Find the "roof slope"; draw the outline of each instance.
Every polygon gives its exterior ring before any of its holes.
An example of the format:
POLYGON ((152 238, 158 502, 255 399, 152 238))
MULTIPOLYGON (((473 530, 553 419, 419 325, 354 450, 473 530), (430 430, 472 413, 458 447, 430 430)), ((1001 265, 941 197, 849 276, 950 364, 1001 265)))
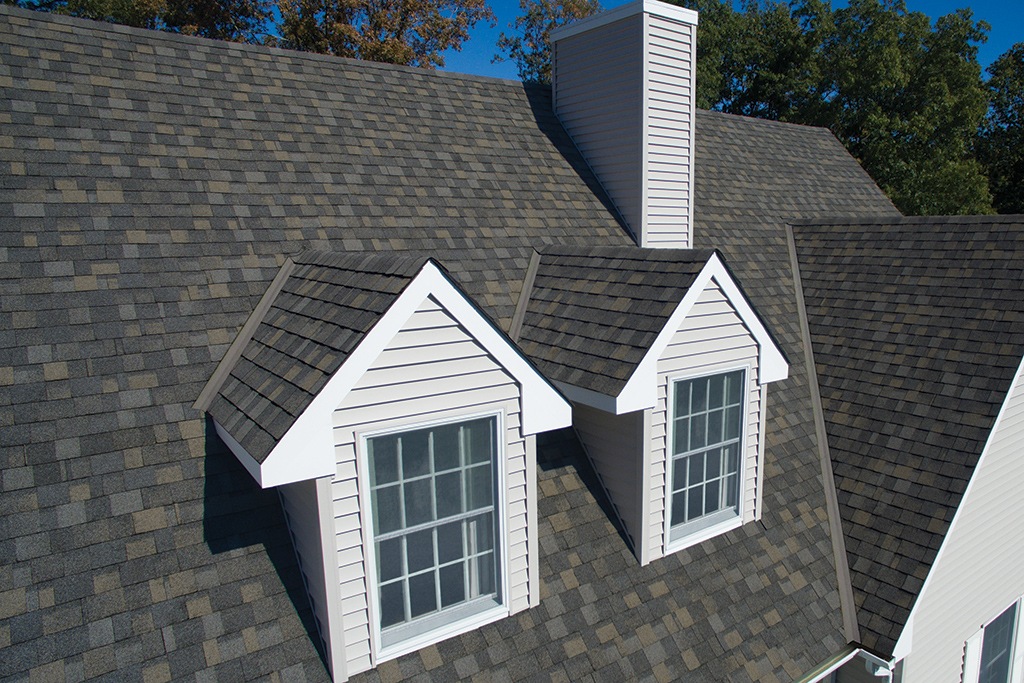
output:
POLYGON ((295 267, 288 276, 208 408, 209 414, 236 439, 255 460, 261 463, 346 359, 429 259, 425 256, 354 253, 305 252, 294 259, 295 267))
POLYGON ((519 339, 520 346, 547 378, 616 397, 713 253, 709 250, 680 250, 598 247, 557 247, 543 250, 540 256, 519 339))
POLYGON ((890 655, 943 540, 1024 353, 1024 217, 950 217, 795 225, 794 229, 819 380, 864 644, 883 655, 890 655))

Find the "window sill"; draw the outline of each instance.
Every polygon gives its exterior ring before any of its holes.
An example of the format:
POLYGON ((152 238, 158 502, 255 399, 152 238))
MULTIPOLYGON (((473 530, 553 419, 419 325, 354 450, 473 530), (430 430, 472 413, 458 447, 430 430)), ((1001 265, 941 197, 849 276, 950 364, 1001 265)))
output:
MULTIPOLYGON (((701 543, 711 538, 715 537, 742 526, 743 523, 741 515, 737 515, 726 520, 700 530, 674 541, 667 543, 665 553, 667 555, 701 543)), ((670 532, 665 532, 667 537, 670 532)))
POLYGON ((374 666, 421 649, 428 646, 470 631, 509 616, 510 612, 507 606, 500 605, 447 625, 382 648, 378 652, 374 666))

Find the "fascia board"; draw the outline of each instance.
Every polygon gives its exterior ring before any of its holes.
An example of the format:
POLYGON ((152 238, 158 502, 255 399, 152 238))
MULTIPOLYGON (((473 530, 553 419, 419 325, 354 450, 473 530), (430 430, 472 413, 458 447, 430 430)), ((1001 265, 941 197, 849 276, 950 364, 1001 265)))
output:
POLYGON ((657 395, 657 362, 708 284, 713 280, 719 285, 736 312, 757 342, 759 358, 758 384, 763 384, 784 379, 788 376, 788 363, 728 272, 718 254, 714 253, 702 269, 621 391, 616 398, 615 413, 621 414, 654 407, 657 395))
POLYGON ((551 32, 550 37, 551 43, 577 35, 623 19, 641 12, 688 24, 698 25, 698 12, 685 8, 679 7, 655 0, 635 0, 629 3, 559 28, 551 32))
POLYGON ((900 661, 912 652, 913 642, 914 620, 924 597, 949 546, 949 541, 961 520, 964 504, 975 487, 978 475, 987 459, 995 436, 1004 418, 1012 391, 1024 378, 1024 358, 1022 358, 998 413, 986 439, 986 442, 956 511, 917 597, 904 627, 893 650, 893 661, 900 661))
POLYGON ((427 297, 432 295, 522 386, 522 427, 524 436, 571 425, 571 405, 519 353, 495 327, 471 304, 434 263, 428 261, 378 321, 280 440, 261 465, 258 480, 263 488, 325 476, 334 473, 333 413, 387 345, 407 322, 427 297))
POLYGON ((255 480, 262 486, 262 473, 259 464, 236 439, 233 438, 230 433, 211 417, 215 431, 221 439, 255 480))
POLYGON ((588 406, 609 413, 615 414, 616 408, 616 398, 592 390, 562 382, 556 381, 555 384, 558 388, 570 401, 588 406))

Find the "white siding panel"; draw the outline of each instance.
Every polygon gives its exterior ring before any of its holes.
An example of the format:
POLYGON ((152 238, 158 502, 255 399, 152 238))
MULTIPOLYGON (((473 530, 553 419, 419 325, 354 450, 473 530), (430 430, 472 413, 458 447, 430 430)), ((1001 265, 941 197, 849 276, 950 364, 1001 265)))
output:
POLYGON ((643 452, 642 420, 644 415, 642 411, 618 416, 581 404, 573 404, 573 424, 600 479, 630 536, 636 545, 642 537, 641 508, 641 486, 639 481, 643 452))
POLYGON ((327 643, 328 603, 319 512, 315 479, 279 486, 280 497, 306 588, 322 639, 327 643))
POLYGON ((761 388, 758 384, 758 350, 756 342, 716 282, 712 280, 697 301, 658 362, 658 403, 652 411, 652 431, 651 450, 652 468, 651 489, 652 511, 648 533, 653 558, 665 555, 664 526, 665 522, 668 454, 668 400, 669 382, 673 379, 744 366, 750 366, 747 379, 748 407, 743 472, 745 482, 741 516, 744 523, 755 519, 755 496, 759 477, 758 464, 760 433, 761 388))
POLYGON ((992 434, 955 519, 916 606, 914 617, 913 649, 906 659, 905 682, 959 680, 964 643, 978 629, 997 616, 1024 593, 1024 544, 1020 541, 1024 536, 1024 456, 1024 380, 1019 373, 1004 405, 1002 419, 992 434))
POLYGON ((633 231, 639 235, 642 223, 641 178, 641 66, 642 16, 635 15, 587 33, 561 40, 555 45, 555 111, 633 231))
POLYGON ((360 499, 356 454, 361 433, 487 412, 502 412, 505 433, 502 451, 506 459, 505 519, 506 537, 513 540, 508 549, 509 582, 507 600, 510 606, 529 604, 529 571, 527 534, 527 505, 526 446, 520 428, 520 388, 492 357, 433 299, 426 300, 348 394, 333 416, 337 466, 332 492, 347 657, 350 675, 371 667, 371 621, 364 547, 362 510, 369 504, 360 499))

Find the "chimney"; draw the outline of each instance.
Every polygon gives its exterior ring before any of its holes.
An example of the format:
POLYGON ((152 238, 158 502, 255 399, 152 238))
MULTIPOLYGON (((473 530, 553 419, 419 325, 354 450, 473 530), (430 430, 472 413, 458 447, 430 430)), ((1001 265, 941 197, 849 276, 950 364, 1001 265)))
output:
POLYGON ((553 70, 553 106, 556 113, 630 227, 639 247, 692 248, 693 211, 693 142, 697 12, 652 0, 639 0, 556 30, 551 35, 553 70))

